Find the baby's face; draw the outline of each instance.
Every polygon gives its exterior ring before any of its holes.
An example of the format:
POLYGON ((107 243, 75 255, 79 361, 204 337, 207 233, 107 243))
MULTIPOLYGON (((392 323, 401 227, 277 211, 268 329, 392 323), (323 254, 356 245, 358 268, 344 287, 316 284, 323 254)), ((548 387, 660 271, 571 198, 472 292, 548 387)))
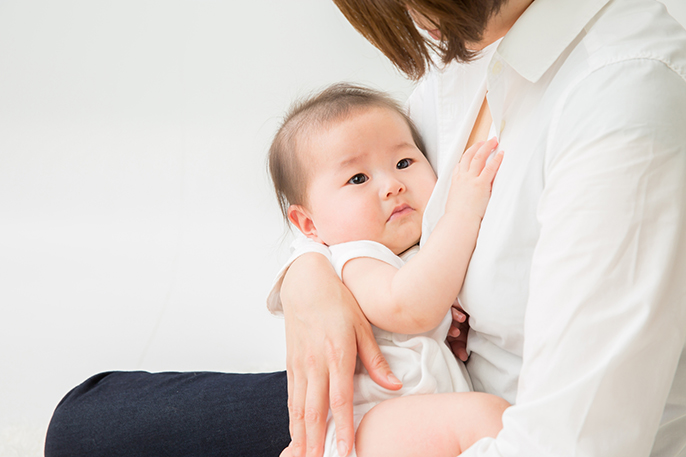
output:
POLYGON ((311 136, 305 144, 303 158, 310 175, 307 193, 307 207, 316 228, 316 236, 327 245, 359 240, 370 240, 382 243, 398 255, 419 241, 423 213, 436 181, 434 172, 427 160, 415 144, 409 126, 401 115, 388 108, 372 107, 353 112, 347 119, 337 122, 311 136))

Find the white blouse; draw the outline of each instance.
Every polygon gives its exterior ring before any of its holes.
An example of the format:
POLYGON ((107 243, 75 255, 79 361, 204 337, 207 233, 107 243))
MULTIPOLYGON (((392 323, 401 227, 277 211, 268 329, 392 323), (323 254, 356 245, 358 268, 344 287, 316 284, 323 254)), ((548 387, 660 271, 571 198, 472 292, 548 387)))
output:
MULTIPOLYGON (((408 110, 423 136, 439 178, 424 218, 424 240, 443 213, 451 171, 465 146, 486 92, 495 132, 505 154, 459 299, 470 317, 468 370, 475 389, 502 396, 514 405, 503 414, 503 429, 496 439, 482 439, 462 456, 569 456, 686 456, 686 357, 682 357, 686 338, 686 31, 654 0, 535 0, 501 41, 486 49, 480 60, 431 72, 410 98, 408 110)), ((278 296, 272 293, 270 309, 278 309, 278 296)), ((302 244, 294 256, 311 249, 302 244)))

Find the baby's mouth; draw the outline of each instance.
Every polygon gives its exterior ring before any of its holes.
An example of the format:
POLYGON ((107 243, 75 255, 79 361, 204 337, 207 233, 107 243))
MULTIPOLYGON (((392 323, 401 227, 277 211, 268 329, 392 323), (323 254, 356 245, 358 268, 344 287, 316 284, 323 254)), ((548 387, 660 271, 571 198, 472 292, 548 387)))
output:
POLYGON ((412 208, 407 204, 401 204, 394 208, 394 209, 387 221, 388 222, 403 216, 410 213, 411 212, 415 210, 412 208))

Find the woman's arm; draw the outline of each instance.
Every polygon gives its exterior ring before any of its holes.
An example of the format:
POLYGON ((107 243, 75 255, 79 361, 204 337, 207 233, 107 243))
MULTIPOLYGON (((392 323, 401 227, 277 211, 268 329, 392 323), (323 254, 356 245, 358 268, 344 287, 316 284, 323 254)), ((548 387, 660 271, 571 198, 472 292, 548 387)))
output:
POLYGON ((281 290, 286 327, 288 389, 291 442, 290 448, 294 457, 318 457, 322 455, 326 429, 327 414, 330 405, 336 425, 339 454, 345 457, 353 447, 354 435, 352 406, 353 396, 353 378, 356 356, 360 358, 373 380, 383 387, 393 390, 399 389, 401 384, 390 370, 375 341, 369 324, 352 295, 339 279, 327 258, 318 253, 309 253, 301 256, 292 263, 285 276, 281 290))
POLYGON ((370 258, 354 258, 343 267, 343 280, 355 297, 371 323, 388 331, 411 334, 425 332, 437 326, 451 306, 459 293, 470 258, 475 246, 480 225, 490 196, 492 183, 502 160, 502 153, 498 153, 487 163, 488 157, 497 146, 497 141, 493 139, 486 142, 477 143, 466 151, 454 171, 445 213, 422 248, 409 262, 399 269, 379 260, 370 258))

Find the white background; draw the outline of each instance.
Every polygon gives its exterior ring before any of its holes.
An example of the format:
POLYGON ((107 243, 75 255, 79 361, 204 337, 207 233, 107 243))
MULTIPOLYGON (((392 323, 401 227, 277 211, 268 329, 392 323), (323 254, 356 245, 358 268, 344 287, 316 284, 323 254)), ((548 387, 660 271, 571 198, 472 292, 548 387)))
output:
MULTIPOLYGON (((293 99, 336 81, 349 80, 388 90, 402 102, 413 87, 370 45, 356 33, 330 1, 220 0, 1 0, 0 5, 0 455, 17 452, 16 436, 28 430, 40 440, 55 406, 68 390, 96 372, 112 370, 160 370, 270 371, 283 369, 285 356, 283 322, 267 313, 264 302, 274 275, 287 256, 288 238, 264 167, 267 147, 283 113, 293 99)), ((664 0, 673 15, 686 24, 686 0, 664 0)))

